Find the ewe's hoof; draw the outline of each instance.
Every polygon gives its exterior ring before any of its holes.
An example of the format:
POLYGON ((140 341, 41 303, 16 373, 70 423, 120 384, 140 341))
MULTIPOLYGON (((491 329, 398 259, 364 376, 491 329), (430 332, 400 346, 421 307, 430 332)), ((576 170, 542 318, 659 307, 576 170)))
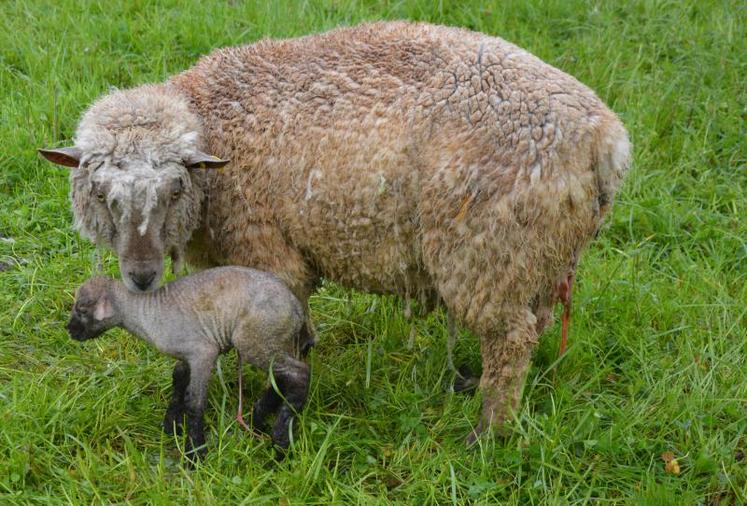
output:
POLYGON ((467 365, 463 365, 459 367, 457 375, 454 381, 453 388, 454 392, 473 394, 476 390, 479 384, 480 378, 473 373, 467 365))
POLYGON ((466 436, 465 441, 465 447, 470 448, 475 445, 479 437, 479 436, 476 432, 472 431, 466 436))
POLYGON ((465 445, 469 448, 473 446, 483 434, 484 430, 482 421, 465 437, 465 445))
POLYGON ((485 439, 489 434, 501 440, 508 439, 513 432, 509 421, 498 421, 494 420, 492 424, 486 424, 482 421, 466 436, 465 443, 467 447, 471 447, 481 439, 485 439))

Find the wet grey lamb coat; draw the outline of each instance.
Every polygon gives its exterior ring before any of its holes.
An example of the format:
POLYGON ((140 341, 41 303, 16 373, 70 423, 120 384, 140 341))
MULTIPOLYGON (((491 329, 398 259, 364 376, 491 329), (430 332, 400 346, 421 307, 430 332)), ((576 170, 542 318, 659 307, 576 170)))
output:
POLYGON ((295 39, 265 40, 247 46, 219 49, 165 83, 114 92, 95 103, 81 120, 73 150, 48 156, 74 166, 72 196, 76 222, 82 234, 118 251, 123 275, 147 290, 153 276, 160 277, 163 255, 186 256, 196 265, 239 264, 276 272, 304 301, 323 277, 360 290, 414 297, 429 305, 443 304, 459 322, 480 336, 483 359, 483 426, 506 419, 517 406, 532 350, 549 320, 558 282, 566 276, 608 212, 629 164, 630 147, 624 126, 587 86, 502 39, 461 29, 404 22, 368 24, 295 39), (223 169, 203 171, 199 167, 226 164, 205 156, 206 152, 231 162, 223 169), (181 197, 169 201, 176 180, 181 197))
MULTIPOLYGON (((203 412, 206 406, 208 383, 218 355, 234 348, 238 352, 239 400, 241 396, 242 363, 248 362, 272 374, 282 397, 270 385, 255 406, 253 420, 257 428, 264 429, 264 421, 268 415, 278 412, 272 434, 274 442, 281 448, 289 446, 289 425, 293 414, 303 408, 309 387, 309 366, 300 359, 315 342, 302 304, 275 275, 251 269, 232 266, 211 269, 177 280, 149 293, 134 293, 127 290, 122 282, 103 277, 92 277, 78 289, 68 328, 71 337, 81 341, 91 339, 114 327, 125 328, 162 352, 178 359, 173 376, 173 397, 164 421, 164 429, 171 434, 175 426, 180 427, 184 414, 187 420, 188 442, 193 450, 204 446, 203 412)), ((240 399, 238 419, 244 426, 240 399)))

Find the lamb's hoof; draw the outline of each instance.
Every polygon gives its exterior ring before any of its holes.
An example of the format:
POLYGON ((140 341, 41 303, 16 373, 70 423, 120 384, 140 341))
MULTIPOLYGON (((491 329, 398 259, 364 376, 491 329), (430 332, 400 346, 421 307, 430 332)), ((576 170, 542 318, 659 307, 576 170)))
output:
POLYGON ((459 367, 457 376, 454 381, 453 388, 454 392, 469 394, 473 394, 476 390, 479 384, 480 378, 474 374, 467 364, 459 367))
POLYGON ((285 458, 287 454, 290 447, 290 439, 288 431, 283 431, 273 430, 272 440, 273 446, 275 449, 275 460, 278 462, 282 462, 285 458))
POLYGON ((281 437, 273 436, 272 439, 273 446, 276 450, 276 460, 281 461, 284 459, 290 447, 290 441, 288 437, 281 437))
POLYGON ((163 430, 166 435, 171 437, 176 436, 181 436, 182 432, 182 427, 174 421, 167 421, 165 420, 163 424, 163 430))
POLYGON ((189 469, 193 469, 197 463, 205 457, 207 453, 207 448, 203 445, 196 448, 188 448, 184 455, 185 459, 185 466, 189 469))
POLYGON ((270 429, 267 422, 255 423, 251 420, 250 426, 253 433, 260 437, 265 437, 270 435, 270 429))
POLYGON ((174 410, 168 409, 163 422, 163 431, 169 436, 181 436, 183 429, 183 412, 180 410, 174 410))
POLYGON ((287 448, 284 448, 278 447, 276 445, 274 457, 276 462, 279 463, 284 461, 287 455, 287 448))

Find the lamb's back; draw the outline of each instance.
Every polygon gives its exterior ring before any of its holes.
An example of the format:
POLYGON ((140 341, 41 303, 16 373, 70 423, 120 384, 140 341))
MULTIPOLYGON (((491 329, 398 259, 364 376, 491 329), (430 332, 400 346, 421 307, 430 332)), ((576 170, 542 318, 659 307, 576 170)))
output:
POLYGON ((296 354, 297 339, 305 317, 302 305, 282 281, 272 273, 236 266, 227 266, 208 269, 180 279, 166 286, 173 300, 182 305, 188 317, 195 320, 206 338, 220 343, 223 352, 232 347, 237 349, 243 359, 265 369, 273 358, 282 354, 296 354))
POLYGON ((269 272, 238 266, 223 266, 204 270, 175 280, 164 287, 170 295, 180 300, 180 304, 201 312, 213 311, 223 313, 226 318, 235 318, 234 312, 245 313, 250 307, 261 312, 270 303, 282 304, 284 309, 294 305, 294 296, 277 276, 269 272))

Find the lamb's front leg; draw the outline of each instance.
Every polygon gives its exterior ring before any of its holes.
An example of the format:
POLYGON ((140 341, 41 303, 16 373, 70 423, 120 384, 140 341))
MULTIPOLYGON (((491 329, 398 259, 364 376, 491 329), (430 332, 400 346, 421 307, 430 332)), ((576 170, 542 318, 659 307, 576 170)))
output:
POLYGON ((285 450, 290 446, 290 425, 294 415, 300 413, 306 402, 309 390, 310 372, 308 364, 289 357, 284 361, 273 366, 272 372, 281 394, 285 401, 280 408, 273 426, 272 439, 277 448, 276 459, 281 461, 285 456, 285 450))
POLYGON ((190 379, 185 398, 185 407, 187 430, 186 455, 191 461, 206 454, 203 416, 207 401, 207 394, 210 377, 217 355, 215 351, 203 352, 189 359, 190 379))
POLYGON ((172 376, 172 397, 164 418, 163 427, 164 432, 169 435, 181 434, 184 421, 185 405, 185 396, 187 387, 190 381, 190 368, 188 363, 184 361, 179 361, 174 368, 172 376))

